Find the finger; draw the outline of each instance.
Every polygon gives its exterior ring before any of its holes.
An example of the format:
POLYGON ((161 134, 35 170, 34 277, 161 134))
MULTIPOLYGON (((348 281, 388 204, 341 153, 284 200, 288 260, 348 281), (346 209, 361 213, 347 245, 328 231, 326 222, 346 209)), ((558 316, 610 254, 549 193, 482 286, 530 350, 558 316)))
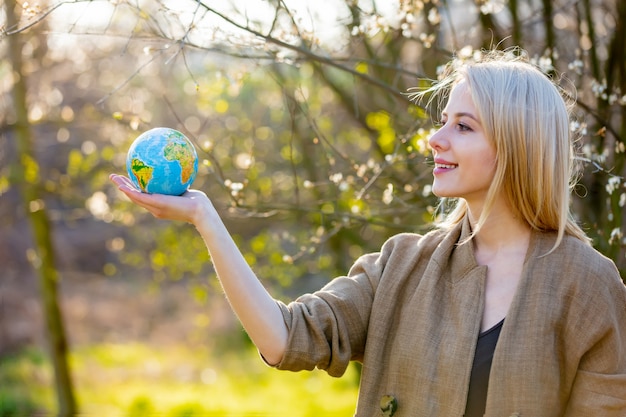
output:
POLYGON ((147 208, 155 206, 150 194, 143 193, 135 187, 133 183, 127 177, 115 174, 113 174, 109 177, 112 182, 116 184, 118 190, 125 194, 131 201, 143 207, 147 208))
POLYGON ((133 190, 125 194, 133 201, 133 202, 149 211, 157 218, 168 218, 174 220, 186 220, 187 217, 184 213, 184 209, 181 205, 181 197, 157 194, 148 194, 133 190))
POLYGON ((157 208, 161 207, 161 204, 154 201, 153 195, 146 193, 144 193, 136 187, 134 183, 127 177, 122 175, 112 174, 110 178, 117 186, 119 190, 125 194, 131 201, 147 209, 152 211, 151 208, 157 208))
MULTIPOLYGON (((189 221, 189 217, 186 213, 180 196, 172 196, 166 195, 145 193, 136 188, 136 187, 128 177, 115 174, 109 176, 111 181, 117 185, 118 190, 127 196, 131 202, 147 210, 154 216, 158 218, 166 218, 174 220, 180 220, 189 221)), ((187 199, 194 199, 195 196, 205 196, 204 193, 193 190, 189 190, 181 197, 187 199)))
POLYGON ((115 183, 118 187, 124 185, 132 189, 136 189, 136 188, 134 184, 128 177, 120 175, 115 174, 111 174, 109 177, 111 181, 115 183))
POLYGON ((162 208, 163 207, 163 203, 159 201, 159 195, 155 195, 142 192, 133 187, 129 187, 125 184, 121 184, 118 189, 124 193, 131 201, 151 211, 162 208))

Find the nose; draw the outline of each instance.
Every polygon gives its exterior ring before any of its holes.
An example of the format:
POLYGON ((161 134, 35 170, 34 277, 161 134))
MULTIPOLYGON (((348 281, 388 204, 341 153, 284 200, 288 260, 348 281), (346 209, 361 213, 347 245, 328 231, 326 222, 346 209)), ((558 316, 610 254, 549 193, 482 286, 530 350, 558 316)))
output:
POLYGON ((443 127, 437 130, 434 134, 432 134, 428 140, 429 146, 435 151, 439 152, 446 149, 449 145, 448 141, 445 138, 445 132, 443 127))

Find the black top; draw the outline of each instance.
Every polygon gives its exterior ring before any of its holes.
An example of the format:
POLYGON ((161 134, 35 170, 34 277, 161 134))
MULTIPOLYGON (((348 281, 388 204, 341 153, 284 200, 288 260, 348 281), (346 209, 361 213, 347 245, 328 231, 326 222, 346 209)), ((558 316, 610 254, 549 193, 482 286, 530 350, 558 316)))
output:
POLYGON ((487 392, 490 372, 493 356, 504 320, 504 319, 497 324, 479 335, 472 367, 468 395, 464 417, 483 417, 485 412, 487 392))

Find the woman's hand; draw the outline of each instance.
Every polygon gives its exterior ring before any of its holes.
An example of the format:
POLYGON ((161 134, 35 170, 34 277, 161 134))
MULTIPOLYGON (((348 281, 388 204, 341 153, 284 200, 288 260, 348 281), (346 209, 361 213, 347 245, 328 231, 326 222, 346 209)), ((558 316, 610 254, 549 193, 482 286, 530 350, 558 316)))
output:
POLYGON ((139 206, 144 208, 157 218, 164 219, 183 221, 197 225, 198 221, 202 219, 203 210, 209 207, 212 208, 212 204, 208 198, 203 192, 196 190, 189 190, 181 196, 174 196, 158 194, 152 194, 144 193, 137 189, 128 177, 115 174, 111 174, 109 178, 131 201, 139 206))

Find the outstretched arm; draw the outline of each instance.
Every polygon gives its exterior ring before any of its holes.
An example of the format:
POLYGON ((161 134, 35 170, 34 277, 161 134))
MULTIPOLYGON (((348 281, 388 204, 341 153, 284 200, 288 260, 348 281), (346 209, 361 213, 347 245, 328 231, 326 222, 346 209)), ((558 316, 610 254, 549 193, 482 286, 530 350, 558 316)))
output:
POLYGON ((287 331, 281 311, 275 301, 262 285, 240 252, 211 202, 204 193, 194 190, 187 191, 182 197, 143 193, 136 189, 127 177, 113 174, 109 177, 132 202, 146 209, 158 218, 185 221, 193 224, 202 236, 208 249, 216 271, 229 303, 248 334, 268 363, 273 364, 279 363, 283 356, 287 340, 287 331))

